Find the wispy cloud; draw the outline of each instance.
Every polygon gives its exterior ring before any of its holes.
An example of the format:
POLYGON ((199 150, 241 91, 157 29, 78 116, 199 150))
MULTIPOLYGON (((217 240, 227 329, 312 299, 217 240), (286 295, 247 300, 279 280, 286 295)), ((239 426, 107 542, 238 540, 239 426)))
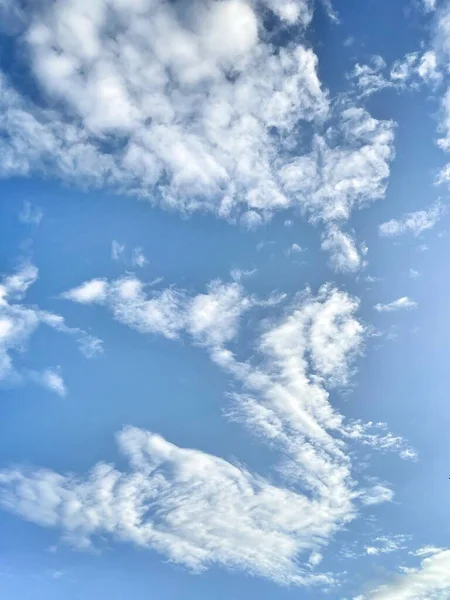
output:
POLYGON ((34 225, 38 225, 41 221, 44 215, 42 211, 39 207, 34 205, 30 201, 25 201, 22 209, 19 215, 19 219, 24 223, 34 225))
MULTIPOLYGON (((349 443, 359 442, 358 437, 368 442, 370 434, 364 424, 346 421, 329 402, 328 388, 347 385, 353 372, 353 360, 362 352, 365 330, 355 317, 359 301, 330 286, 323 287, 315 297, 309 290, 295 297, 283 316, 265 324, 265 330, 256 342, 257 355, 241 361, 227 346, 237 338, 240 319, 253 306, 272 307, 247 296, 239 283, 212 282, 205 292, 192 296, 170 288, 147 296, 141 281, 128 277, 110 283, 102 280, 101 293, 85 293, 86 288, 93 290, 91 281, 64 295, 82 303, 98 302, 107 306, 117 320, 143 333, 158 333, 172 339, 184 333, 205 349, 214 363, 236 382, 228 417, 240 422, 285 458, 276 467, 286 485, 278 486, 220 458, 195 450, 180 448, 152 433, 129 427, 118 434, 119 446, 130 462, 131 470, 127 473, 99 462, 87 477, 77 478, 43 470, 4 470, 0 476, 1 501, 4 507, 31 521, 63 529, 64 539, 80 548, 89 547, 94 536, 106 534, 156 550, 196 571, 215 563, 263 576, 278 582, 305 585, 333 583, 332 576, 311 571, 320 561, 319 547, 325 545, 342 526, 357 515, 357 507, 393 500, 393 492, 386 483, 376 483, 370 487, 358 487, 352 476, 351 461, 341 437, 349 443), (80 498, 91 498, 88 512, 80 498), (75 511, 66 510, 67 505, 80 507, 75 511)), ((403 447, 398 440, 384 445, 398 454, 403 447)))
POLYGON ((438 222, 446 211, 445 205, 437 201, 428 211, 423 210, 405 214, 401 219, 397 220, 393 219, 387 222, 383 223, 379 226, 379 232, 381 236, 397 236, 406 233, 411 233, 416 236, 426 230, 432 229, 438 222))
POLYGON ((402 310, 409 310, 418 308, 418 303, 405 296, 386 304, 379 303, 374 306, 374 309, 378 312, 392 312, 402 310))
MULTIPOLYGON (((29 339, 40 324, 44 324, 62 333, 67 334, 76 339, 82 352, 89 357, 95 356, 102 351, 102 341, 80 329, 67 326, 62 316, 40 309, 34 306, 28 306, 22 303, 28 289, 38 278, 38 269, 30 264, 25 264, 18 270, 16 274, 5 277, 0 285, 0 379, 7 379, 11 382, 18 381, 29 376, 26 371, 21 372, 16 370, 13 363, 13 356, 15 352, 25 348, 29 339)), ((57 371, 48 370, 30 378, 64 396, 64 386, 58 380, 57 371)))

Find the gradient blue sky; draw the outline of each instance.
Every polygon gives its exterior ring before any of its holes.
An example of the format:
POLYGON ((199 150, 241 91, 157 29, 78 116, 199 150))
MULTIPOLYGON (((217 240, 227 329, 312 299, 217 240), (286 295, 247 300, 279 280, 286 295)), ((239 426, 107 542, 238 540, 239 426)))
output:
POLYGON ((429 600, 450 598, 450 559, 448 505, 450 464, 448 339, 448 185, 450 181, 450 2, 429 0, 345 2, 322 0, 61 0, 36 2, 0 0, 0 395, 0 597, 10 599, 243 599, 429 600))

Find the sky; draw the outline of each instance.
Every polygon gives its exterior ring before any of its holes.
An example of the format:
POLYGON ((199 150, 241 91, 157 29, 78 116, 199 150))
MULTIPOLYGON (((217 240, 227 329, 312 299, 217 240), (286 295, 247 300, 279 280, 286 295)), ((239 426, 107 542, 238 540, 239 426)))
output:
POLYGON ((448 342, 450 338, 448 258, 450 251, 450 0, 310 0, 0 0, 0 596, 9 600, 179 599, 260 600, 444 600, 450 598, 450 437, 448 342))

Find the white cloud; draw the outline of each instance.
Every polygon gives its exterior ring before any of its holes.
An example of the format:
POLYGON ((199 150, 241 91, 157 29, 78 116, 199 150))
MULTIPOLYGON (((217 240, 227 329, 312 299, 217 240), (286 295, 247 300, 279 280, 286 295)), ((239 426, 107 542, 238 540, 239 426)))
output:
POLYGON ((117 439, 120 448, 131 464, 131 472, 122 472, 107 464, 98 463, 85 478, 62 476, 48 470, 24 471, 16 469, 0 473, 1 502, 4 507, 42 526, 62 528, 66 541, 81 549, 89 548, 93 536, 110 535, 123 541, 131 542, 142 548, 151 548, 165 555, 172 561, 199 572, 213 564, 242 569, 249 573, 269 578, 279 583, 309 584, 329 582, 327 575, 314 575, 298 566, 296 557, 309 546, 311 535, 323 535, 322 526, 304 497, 288 490, 273 486, 269 482, 223 460, 196 450, 179 448, 159 436, 140 429, 128 427, 118 434, 117 439))
POLYGON ((121 259, 125 250, 125 245, 118 242, 118 241, 114 240, 113 241, 111 245, 111 256, 112 260, 117 261, 121 259))
POLYGON ((365 551, 368 555, 373 556, 390 553, 397 552, 406 548, 405 542, 409 539, 403 535, 396 535, 390 536, 382 535, 384 536, 379 536, 370 541, 370 545, 365 546, 365 551))
POLYGON ((419 277, 420 277, 420 273, 417 270, 410 268, 409 272, 409 276, 411 279, 415 279, 419 277))
MULTIPOLYGON (((270 309, 272 305, 247 297, 239 283, 211 282, 205 293, 192 296, 172 288, 146 294, 142 283, 133 276, 110 282, 102 280, 101 293, 83 293, 92 289, 91 281, 64 295, 85 304, 87 299, 106 305, 117 320, 144 333, 158 333, 170 338, 186 333, 194 343, 204 346, 214 363, 234 380, 233 405, 227 416, 241 422, 277 451, 274 456, 283 460, 276 466, 287 487, 276 487, 272 483, 222 459, 196 450, 182 449, 154 434, 130 427, 118 435, 119 446, 131 462, 131 472, 123 472, 99 462, 86 477, 62 476, 50 471, 13 469, 0 474, 1 499, 3 507, 41 525, 61 528, 65 540, 81 548, 88 547, 94 537, 105 535, 153 549, 197 571, 216 563, 273 579, 281 583, 309 584, 333 582, 328 575, 314 574, 310 570, 320 562, 319 548, 356 515, 358 502, 368 505, 391 500, 394 495, 387 485, 380 483, 362 490, 353 479, 351 461, 346 449, 356 424, 345 420, 330 403, 327 388, 350 383, 354 358, 362 352, 365 330, 355 317, 358 300, 327 285, 315 296, 308 290, 296 297, 280 319, 264 322, 264 331, 254 346, 258 354, 245 360, 238 359, 227 346, 235 339, 242 314, 256 304, 270 309)), ((389 448, 398 453, 399 446, 389 448)))
POLYGON ((386 88, 392 87, 394 84, 383 76, 382 71, 386 69, 386 64, 383 58, 378 55, 374 55, 371 59, 371 64, 366 64, 362 65, 357 63, 348 77, 356 82, 356 86, 362 97, 366 97, 371 95, 386 88))
POLYGON ((19 219, 24 223, 34 225, 38 225, 41 221, 43 217, 43 212, 38 206, 34 206, 31 202, 25 201, 22 209, 19 215, 19 219))
POLYGON ((91 357, 102 351, 102 342, 78 328, 71 328, 66 325, 63 317, 40 309, 34 306, 27 306, 21 303, 28 289, 38 279, 38 269, 32 265, 26 263, 13 275, 4 278, 0 285, 0 379, 6 379, 12 382, 18 382, 29 377, 53 389, 61 393, 63 389, 58 383, 56 377, 52 377, 53 371, 49 370, 35 377, 25 370, 16 369, 13 363, 14 355, 24 350, 30 337, 40 324, 45 324, 60 332, 65 333, 75 338, 84 354, 91 357))
POLYGON ((380 225, 379 230, 380 235, 389 237, 396 236, 406 233, 411 233, 416 236, 420 235, 423 231, 431 229, 435 226, 446 211, 446 207, 441 203, 437 202, 428 211, 422 210, 405 214, 401 219, 397 220, 393 219, 380 225))
POLYGON ((96 279, 85 283, 78 287, 66 292, 62 296, 63 298, 75 301, 80 303, 87 304, 104 301, 106 294, 107 285, 105 281, 100 279, 96 279))
POLYGON ((30 375, 33 380, 44 387, 55 393, 61 397, 65 397, 67 393, 67 389, 59 370, 48 369, 40 373, 34 372, 30 375))
POLYGON ((347 220, 352 210, 384 196, 393 153, 394 123, 375 119, 359 107, 331 105, 327 92, 323 90, 317 73, 317 56, 299 40, 295 44, 279 48, 264 28, 267 9, 286 23, 310 24, 313 6, 305 0, 222 0, 194 0, 183 7, 161 0, 101 0, 90 6, 75 0, 58 0, 40 8, 29 7, 23 40, 23 56, 29 57, 31 73, 43 96, 44 109, 14 90, 5 77, 1 77, 2 134, 0 138, 0 172, 4 175, 29 175, 38 171, 86 186, 104 186, 126 194, 142 197, 183 213, 204 210, 251 228, 266 222, 276 211, 298 206, 314 221, 347 220), (294 141, 304 137, 306 142, 300 155, 293 154, 294 141), (309 130, 303 122, 312 123, 314 136, 310 146, 309 130))
POLYGON ((289 249, 288 252, 289 255, 295 254, 302 253, 306 251, 307 250, 296 243, 293 243, 289 249))
POLYGON ((336 272, 355 272, 361 267, 362 263, 361 258, 357 249, 353 238, 348 234, 343 232, 336 227, 330 227, 324 237, 321 245, 322 249, 330 252, 330 265, 336 272))
POLYGON ((137 266, 143 268, 147 263, 148 265, 148 261, 140 247, 138 247, 133 249, 132 258, 132 264, 133 266, 137 266))
POLYGON ((415 309, 418 307, 418 303, 405 296, 386 304, 377 303, 373 308, 378 312, 392 312, 400 310, 405 310, 415 309))
POLYGON ((391 581, 374 589, 359 597, 359 600, 443 600, 449 597, 450 591, 450 550, 428 547, 426 554, 431 554, 423 559, 420 566, 406 568, 403 573, 394 574, 391 581))

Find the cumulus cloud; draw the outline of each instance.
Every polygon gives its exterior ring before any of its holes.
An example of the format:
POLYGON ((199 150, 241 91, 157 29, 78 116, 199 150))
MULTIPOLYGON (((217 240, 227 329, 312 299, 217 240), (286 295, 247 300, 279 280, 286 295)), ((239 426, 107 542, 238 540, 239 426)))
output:
POLYGON ((431 229, 436 225, 446 211, 446 207, 441 203, 437 201, 428 211, 422 210, 405 214, 400 220, 393 219, 379 225, 379 232, 381 236, 387 236, 391 237, 400 235, 406 233, 411 233, 415 236, 419 235, 424 231, 431 229))
POLYGON ((89 6, 76 0, 59 0, 24 13, 24 33, 15 42, 24 45, 20 56, 29 58, 30 72, 42 95, 39 107, 0 74, 0 106, 3 116, 0 126, 0 176, 29 175, 38 172, 84 186, 109 187, 120 193, 137 196, 184 213, 202 210, 252 229, 267 221, 276 211, 299 207, 313 221, 347 220, 352 210, 384 196, 392 156, 395 126, 393 122, 374 119, 362 108, 332 104, 317 75, 318 58, 300 39, 296 44, 279 46, 269 40, 264 17, 269 10, 284 23, 308 25, 312 17, 311 3, 304 0, 260 0, 250 3, 240 0, 182 2, 103 0, 89 6))
POLYGON ((28 377, 64 396, 65 388, 56 371, 49 370, 39 374, 32 374, 25 370, 19 370, 14 367, 13 360, 14 355, 24 350, 30 337, 40 324, 44 324, 56 330, 74 337, 79 345, 82 352, 89 357, 94 356, 102 351, 102 343, 99 339, 87 334, 83 330, 67 326, 62 316, 42 310, 33 306, 27 306, 21 302, 25 296, 28 289, 38 278, 38 269, 30 264, 25 264, 13 275, 5 276, 0 284, 0 379, 16 382, 28 377))
POLYGON ((400 310, 409 310, 418 308, 418 303, 405 296, 386 304, 379 303, 374 306, 374 309, 378 312, 392 312, 400 310))
POLYGON ((356 600, 442 600, 450 595, 450 550, 427 547, 425 554, 417 553, 417 557, 430 554, 424 558, 418 567, 407 567, 393 577, 391 581, 374 589, 360 596, 356 600))

